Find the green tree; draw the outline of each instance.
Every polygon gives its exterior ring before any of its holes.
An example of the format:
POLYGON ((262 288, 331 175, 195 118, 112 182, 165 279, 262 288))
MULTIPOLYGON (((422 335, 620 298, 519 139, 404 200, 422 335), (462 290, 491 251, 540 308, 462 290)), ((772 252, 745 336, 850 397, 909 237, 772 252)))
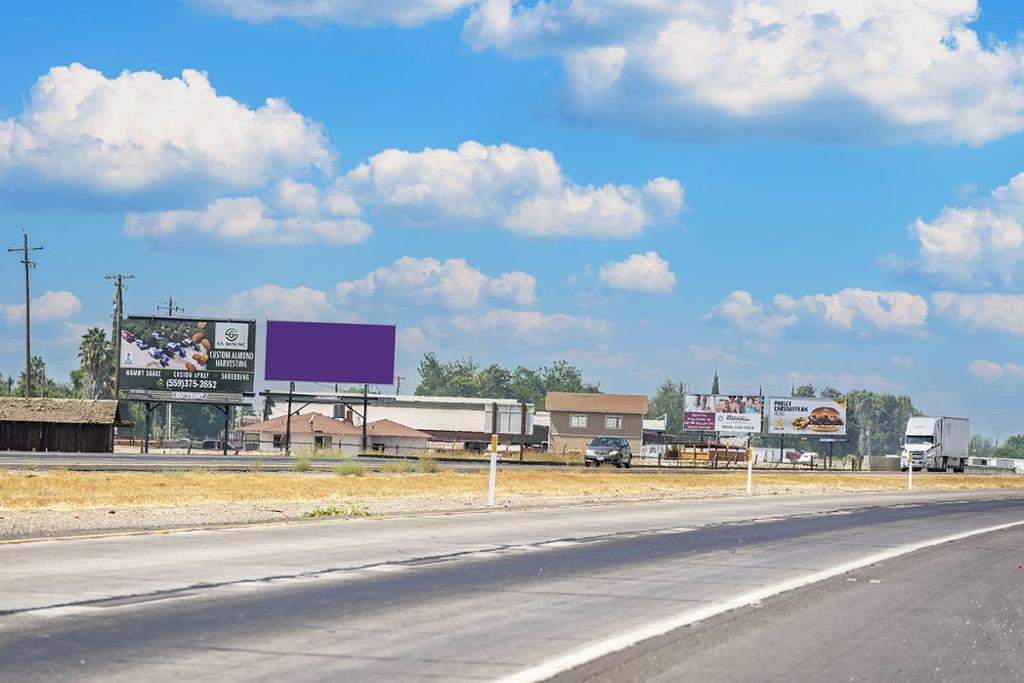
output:
POLYGON ((557 360, 549 367, 540 368, 537 373, 542 376, 545 392, 599 393, 599 385, 585 382, 579 369, 564 360, 557 360))
POLYGON ((534 404, 537 410, 543 410, 545 398, 545 390, 544 381, 538 372, 519 365, 512 373, 510 386, 512 397, 521 402, 534 404))
POLYGON ((476 391, 476 396, 486 398, 513 398, 512 383, 512 373, 496 364, 492 364, 478 372, 475 377, 476 391))
POLYGON ((86 399, 96 399, 110 397, 113 393, 114 356, 113 349, 107 338, 105 331, 97 326, 87 330, 83 336, 79 348, 79 360, 80 364, 83 394, 86 399))
POLYGON ((1012 435, 996 449, 995 453, 996 457, 1011 458, 1024 458, 1024 434, 1012 435))
POLYGON ((552 391, 583 393, 594 393, 599 391, 599 385, 585 381, 580 370, 564 360, 555 361, 552 365, 532 370, 521 366, 510 372, 495 363, 481 370, 472 357, 446 362, 441 362, 433 352, 427 352, 422 358, 419 366, 420 382, 416 390, 416 395, 431 396, 457 396, 487 398, 513 398, 522 402, 534 404, 537 410, 543 410, 546 393, 552 391))
POLYGON ((472 397, 477 395, 476 377, 478 370, 477 364, 470 357, 445 363, 438 360, 434 353, 428 352, 422 358, 419 366, 420 382, 416 391, 416 395, 441 396, 459 396, 472 397))
POLYGON ((718 394, 720 390, 719 389, 719 377, 717 371, 715 371, 712 383, 711 390, 711 394, 718 394))
POLYGON ((970 436, 969 449, 969 455, 979 457, 994 457, 997 449, 997 447, 993 438, 979 434, 975 434, 970 436))
POLYGON ((663 415, 667 415, 667 430, 672 433, 679 434, 683 432, 683 421, 685 386, 684 382, 675 382, 668 378, 658 388, 650 399, 648 418, 659 418, 663 415))
POLYGON ((812 384, 805 384, 796 387, 793 391, 793 396, 795 397, 812 398, 816 396, 816 391, 812 384))

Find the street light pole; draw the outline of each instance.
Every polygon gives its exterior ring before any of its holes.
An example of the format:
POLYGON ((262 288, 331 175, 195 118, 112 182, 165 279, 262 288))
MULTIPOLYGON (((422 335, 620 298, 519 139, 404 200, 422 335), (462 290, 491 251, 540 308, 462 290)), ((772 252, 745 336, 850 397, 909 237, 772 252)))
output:
POLYGON ((31 384, 32 380, 31 371, 31 337, 30 333, 31 321, 30 307, 31 303, 30 294, 30 270, 38 265, 29 258, 30 252, 43 250, 42 246, 29 247, 27 232, 23 232, 23 246, 19 247, 9 248, 7 252, 19 252, 23 255, 21 262, 24 266, 25 290, 25 375, 24 396, 27 398, 31 396, 31 384))

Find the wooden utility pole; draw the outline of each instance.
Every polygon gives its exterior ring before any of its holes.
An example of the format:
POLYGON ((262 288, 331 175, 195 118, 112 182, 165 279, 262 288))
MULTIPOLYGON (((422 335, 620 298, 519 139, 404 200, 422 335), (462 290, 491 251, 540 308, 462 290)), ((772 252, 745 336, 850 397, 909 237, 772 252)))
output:
POLYGON ((405 377, 401 376, 396 376, 396 395, 400 395, 401 384, 402 380, 406 379, 405 377))
POLYGON ((30 270, 38 265, 29 258, 30 252, 43 250, 42 246, 29 247, 29 242, 27 232, 23 232, 23 246, 9 248, 7 252, 19 252, 23 255, 21 262, 24 266, 25 290, 25 375, 24 396, 27 398, 31 396, 31 385, 32 381, 31 368, 32 363, 31 354, 31 344, 30 325, 31 321, 30 306, 31 302, 30 295, 30 270))
MULTIPOLYGON (((165 406, 165 439, 170 440, 172 436, 172 404, 168 401, 165 406)), ((163 306, 157 306, 157 310, 166 310, 168 317, 173 317, 175 312, 183 312, 184 309, 176 305, 172 298, 169 296, 167 304, 163 306)))
POLYGON ((124 280, 129 279, 134 279, 134 275, 119 274, 107 274, 104 279, 115 280, 116 291, 115 300, 115 317, 112 342, 112 346, 115 358, 114 367, 114 395, 115 399, 119 397, 119 373, 120 361, 121 327, 123 316, 123 296, 124 280))

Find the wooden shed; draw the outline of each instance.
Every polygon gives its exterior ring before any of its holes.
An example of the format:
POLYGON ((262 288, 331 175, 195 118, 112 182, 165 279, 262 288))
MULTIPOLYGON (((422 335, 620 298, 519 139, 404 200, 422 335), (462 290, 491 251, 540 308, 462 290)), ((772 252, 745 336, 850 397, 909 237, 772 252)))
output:
POLYGON ((113 452, 115 426, 130 424, 121 421, 117 400, 95 400, 0 397, 0 450, 68 452, 113 452))

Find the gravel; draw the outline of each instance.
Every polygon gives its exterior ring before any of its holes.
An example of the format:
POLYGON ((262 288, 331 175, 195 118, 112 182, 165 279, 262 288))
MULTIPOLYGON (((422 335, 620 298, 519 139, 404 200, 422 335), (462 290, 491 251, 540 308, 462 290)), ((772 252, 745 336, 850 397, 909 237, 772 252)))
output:
MULTIPOLYGON (((377 499, 355 499, 344 501, 271 502, 258 504, 214 504, 179 506, 111 507, 76 509, 0 510, 0 539, 17 539, 111 532, 123 532, 286 521, 307 519, 305 515, 319 508, 337 508, 354 511, 355 516, 373 515, 378 516, 477 510, 486 509, 486 500, 478 496, 439 496, 377 499)), ((746 489, 723 487, 718 489, 645 495, 619 495, 550 497, 498 496, 495 507, 510 509, 516 508, 603 504, 623 502, 689 498, 710 498, 743 494, 746 489)), ((757 488, 758 495, 787 493, 820 493, 816 489, 757 488)))

